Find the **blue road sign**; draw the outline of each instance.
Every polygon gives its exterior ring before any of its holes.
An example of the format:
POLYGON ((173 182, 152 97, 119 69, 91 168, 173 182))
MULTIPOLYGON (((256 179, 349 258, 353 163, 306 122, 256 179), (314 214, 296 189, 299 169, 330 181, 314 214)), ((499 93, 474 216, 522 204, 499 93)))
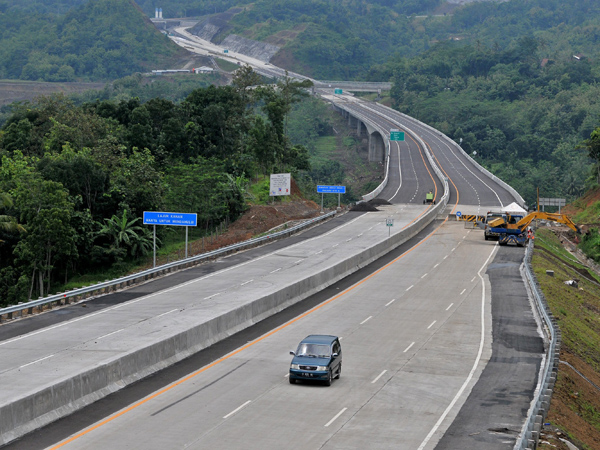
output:
POLYGON ((456 217, 461 217, 462 215, 463 214, 459 211, 456 212, 456 217))
POLYGON ((143 224, 178 226, 197 226, 197 214, 187 213, 158 212, 143 211, 143 224))
POLYGON ((336 186, 318 185, 317 188, 317 193, 332 193, 345 194, 346 192, 346 187, 344 186, 336 186))

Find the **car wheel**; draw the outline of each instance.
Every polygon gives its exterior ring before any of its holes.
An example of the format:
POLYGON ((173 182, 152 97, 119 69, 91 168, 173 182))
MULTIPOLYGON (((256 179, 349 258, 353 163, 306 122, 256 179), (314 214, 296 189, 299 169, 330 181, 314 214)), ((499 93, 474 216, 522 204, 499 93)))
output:
POLYGON ((336 374, 335 378, 338 379, 340 378, 342 369, 342 365, 340 364, 338 368, 337 374, 336 374))
POLYGON ((333 378, 331 370, 328 373, 328 377, 325 383, 326 386, 330 386, 332 383, 333 378))
POLYGON ((296 380, 290 377, 289 379, 289 383, 291 384, 295 384, 296 382, 296 380))
POLYGON ((484 234, 484 237, 486 241, 489 240, 489 236, 486 234, 484 234))

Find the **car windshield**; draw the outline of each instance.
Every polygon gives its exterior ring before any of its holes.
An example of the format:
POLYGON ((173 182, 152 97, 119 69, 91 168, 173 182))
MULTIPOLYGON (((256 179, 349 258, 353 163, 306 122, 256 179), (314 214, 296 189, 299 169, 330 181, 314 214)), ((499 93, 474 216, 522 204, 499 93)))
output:
POLYGON ((297 356, 320 357, 331 357, 330 346, 325 344, 317 344, 301 343, 298 348, 296 354, 297 356))

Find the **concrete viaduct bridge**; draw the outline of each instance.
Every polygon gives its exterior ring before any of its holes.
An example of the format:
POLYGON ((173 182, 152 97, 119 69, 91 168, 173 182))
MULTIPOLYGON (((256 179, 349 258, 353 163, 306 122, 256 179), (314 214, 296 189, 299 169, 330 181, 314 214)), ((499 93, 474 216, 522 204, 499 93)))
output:
POLYGON ((368 137, 368 160, 371 162, 378 162, 385 163, 389 153, 389 142, 386 137, 390 134, 385 130, 375 125, 373 121, 350 109, 347 109, 342 105, 338 103, 333 106, 342 116, 348 119, 348 124, 349 128, 356 128, 357 137, 368 137))

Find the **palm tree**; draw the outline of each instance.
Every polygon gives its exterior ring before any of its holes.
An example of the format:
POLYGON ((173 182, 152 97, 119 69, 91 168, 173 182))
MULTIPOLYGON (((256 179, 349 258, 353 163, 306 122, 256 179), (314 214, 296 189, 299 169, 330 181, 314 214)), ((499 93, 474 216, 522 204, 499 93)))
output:
POLYGON ((110 219, 105 219, 105 223, 97 234, 97 236, 102 236, 107 237, 110 242, 109 252, 118 255, 124 253, 134 257, 147 254, 152 248, 152 238, 150 232, 137 224, 141 219, 138 217, 128 221, 128 211, 124 210, 121 218, 114 214, 110 219))
MULTIPOLYGON (((11 216, 7 215, 0 215, 0 230, 10 233, 21 233, 26 231, 22 225, 18 224, 17 219, 11 216)), ((13 205, 12 199, 9 194, 0 191, 0 210, 7 208, 14 206, 13 205)), ((0 240, 0 244, 5 241, 0 240)))

